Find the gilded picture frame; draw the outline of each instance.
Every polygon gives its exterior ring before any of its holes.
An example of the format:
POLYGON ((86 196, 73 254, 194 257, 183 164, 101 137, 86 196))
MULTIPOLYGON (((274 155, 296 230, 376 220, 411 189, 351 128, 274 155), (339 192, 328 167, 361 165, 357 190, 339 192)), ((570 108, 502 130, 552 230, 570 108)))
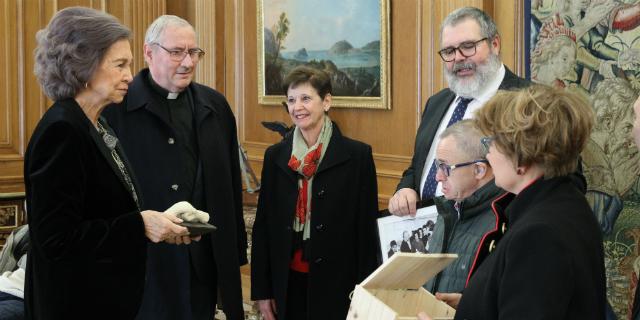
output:
POLYGON ((332 107, 353 108, 390 109, 390 54, 389 12, 390 0, 331 0, 319 2, 311 0, 256 0, 257 4, 258 74, 258 103, 265 105, 280 105, 285 99, 285 93, 282 84, 285 75, 296 66, 304 65, 326 71, 332 79, 333 97, 332 107))

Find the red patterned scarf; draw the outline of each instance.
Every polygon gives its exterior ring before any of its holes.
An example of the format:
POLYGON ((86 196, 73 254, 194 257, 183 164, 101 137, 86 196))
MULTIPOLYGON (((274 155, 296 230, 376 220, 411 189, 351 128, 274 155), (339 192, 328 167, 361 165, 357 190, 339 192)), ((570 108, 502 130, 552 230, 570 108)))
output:
MULTIPOLYGON (((299 128, 295 128, 293 138, 292 155, 287 165, 293 170, 299 173, 298 186, 298 194, 293 225, 294 232, 301 233, 301 244, 310 238, 310 230, 312 187, 313 179, 328 146, 332 133, 332 123, 329 117, 325 116, 323 127, 316 142, 313 146, 308 147, 299 128)), ((294 260, 301 259, 303 245, 297 248, 294 260)))

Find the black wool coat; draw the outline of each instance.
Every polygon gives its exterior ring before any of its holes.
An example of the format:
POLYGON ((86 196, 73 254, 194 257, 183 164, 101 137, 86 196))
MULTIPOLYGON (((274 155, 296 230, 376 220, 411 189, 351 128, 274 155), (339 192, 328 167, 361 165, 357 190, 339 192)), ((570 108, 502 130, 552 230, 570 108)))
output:
MULTIPOLYGON (((378 247, 375 220, 378 216, 376 171, 370 146, 343 136, 335 123, 328 148, 313 180, 312 189, 311 237, 308 252, 310 268, 308 278, 308 319, 342 319, 346 317, 350 301, 349 294, 356 284, 360 282, 376 268, 378 247)), ((286 165, 291 157, 293 134, 282 141, 268 148, 265 153, 260 196, 252 236, 252 260, 251 265, 252 299, 275 299, 279 319, 286 319, 287 289, 290 262, 292 257, 292 229, 298 190, 298 175, 286 165)))
MULTIPOLYGON (((25 157, 24 173, 30 237, 25 284, 26 319, 133 319, 137 312, 141 301, 144 284, 146 251, 146 239, 143 221, 131 194, 107 147, 93 125, 72 98, 56 102, 44 115, 38 124, 30 140, 25 157)), ((127 165, 129 174, 133 173, 127 165)))
MULTIPOLYGON (((203 236, 202 241, 210 241, 210 246, 199 245, 190 250, 192 269, 199 281, 211 286, 214 291, 218 286, 227 319, 243 319, 241 284, 239 267, 247 262, 246 250, 247 246, 242 204, 242 190, 235 118, 224 96, 211 88, 192 82, 186 90, 190 91, 193 98, 199 155, 202 162, 203 178, 206 208, 198 208, 211 214, 211 222, 218 228, 211 235, 203 236)), ((135 77, 123 102, 108 107, 103 114, 117 134, 136 173, 143 202, 143 208, 164 211, 176 202, 190 199, 191 194, 187 194, 181 186, 185 178, 180 170, 183 166, 175 150, 179 140, 171 127, 169 117, 158 96, 148 82, 149 71, 145 68, 135 77)), ((193 304, 198 304, 199 295, 191 297, 193 304)), ((163 292, 152 292, 159 295, 163 292)))
POLYGON ((514 198, 509 194, 495 201, 494 208, 504 213, 507 219, 507 231, 495 248, 478 268, 464 291, 454 319, 492 320, 497 319, 594 319, 604 319, 606 299, 604 257, 601 232, 598 224, 584 196, 568 176, 545 180, 540 179, 525 189, 514 198))

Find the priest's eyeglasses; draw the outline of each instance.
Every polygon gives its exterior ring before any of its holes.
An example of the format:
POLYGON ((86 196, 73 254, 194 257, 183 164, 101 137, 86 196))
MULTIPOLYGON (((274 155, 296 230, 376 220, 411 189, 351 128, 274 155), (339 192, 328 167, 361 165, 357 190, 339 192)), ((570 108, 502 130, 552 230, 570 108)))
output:
POLYGON ((467 162, 460 163, 452 165, 448 165, 441 161, 437 159, 436 158, 435 163, 437 169, 442 171, 445 175, 445 176, 449 177, 452 171, 455 169, 467 166, 478 163, 487 163, 489 162, 485 159, 479 159, 467 162))
POLYGON ((456 50, 459 51, 462 56, 466 58, 476 55, 476 49, 478 44, 483 41, 489 38, 485 37, 481 39, 476 41, 469 41, 461 43, 458 47, 448 47, 443 49, 438 52, 443 61, 448 62, 454 61, 456 54, 456 50))
POLYGON ((199 48, 192 48, 188 50, 174 49, 168 49, 160 44, 155 42, 152 44, 156 45, 166 51, 169 55, 170 59, 176 62, 182 61, 188 54, 192 60, 197 61, 205 55, 205 51, 199 48))

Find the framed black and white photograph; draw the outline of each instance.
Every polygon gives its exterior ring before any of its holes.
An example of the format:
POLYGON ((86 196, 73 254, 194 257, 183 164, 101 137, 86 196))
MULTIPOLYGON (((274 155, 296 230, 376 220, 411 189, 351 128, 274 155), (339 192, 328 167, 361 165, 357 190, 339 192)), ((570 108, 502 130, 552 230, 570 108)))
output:
POLYGON ((428 253, 428 242, 433 232, 438 213, 435 205, 419 209, 415 217, 404 216, 404 217, 393 216, 393 215, 377 219, 382 261, 383 263, 390 258, 396 252, 428 253))

